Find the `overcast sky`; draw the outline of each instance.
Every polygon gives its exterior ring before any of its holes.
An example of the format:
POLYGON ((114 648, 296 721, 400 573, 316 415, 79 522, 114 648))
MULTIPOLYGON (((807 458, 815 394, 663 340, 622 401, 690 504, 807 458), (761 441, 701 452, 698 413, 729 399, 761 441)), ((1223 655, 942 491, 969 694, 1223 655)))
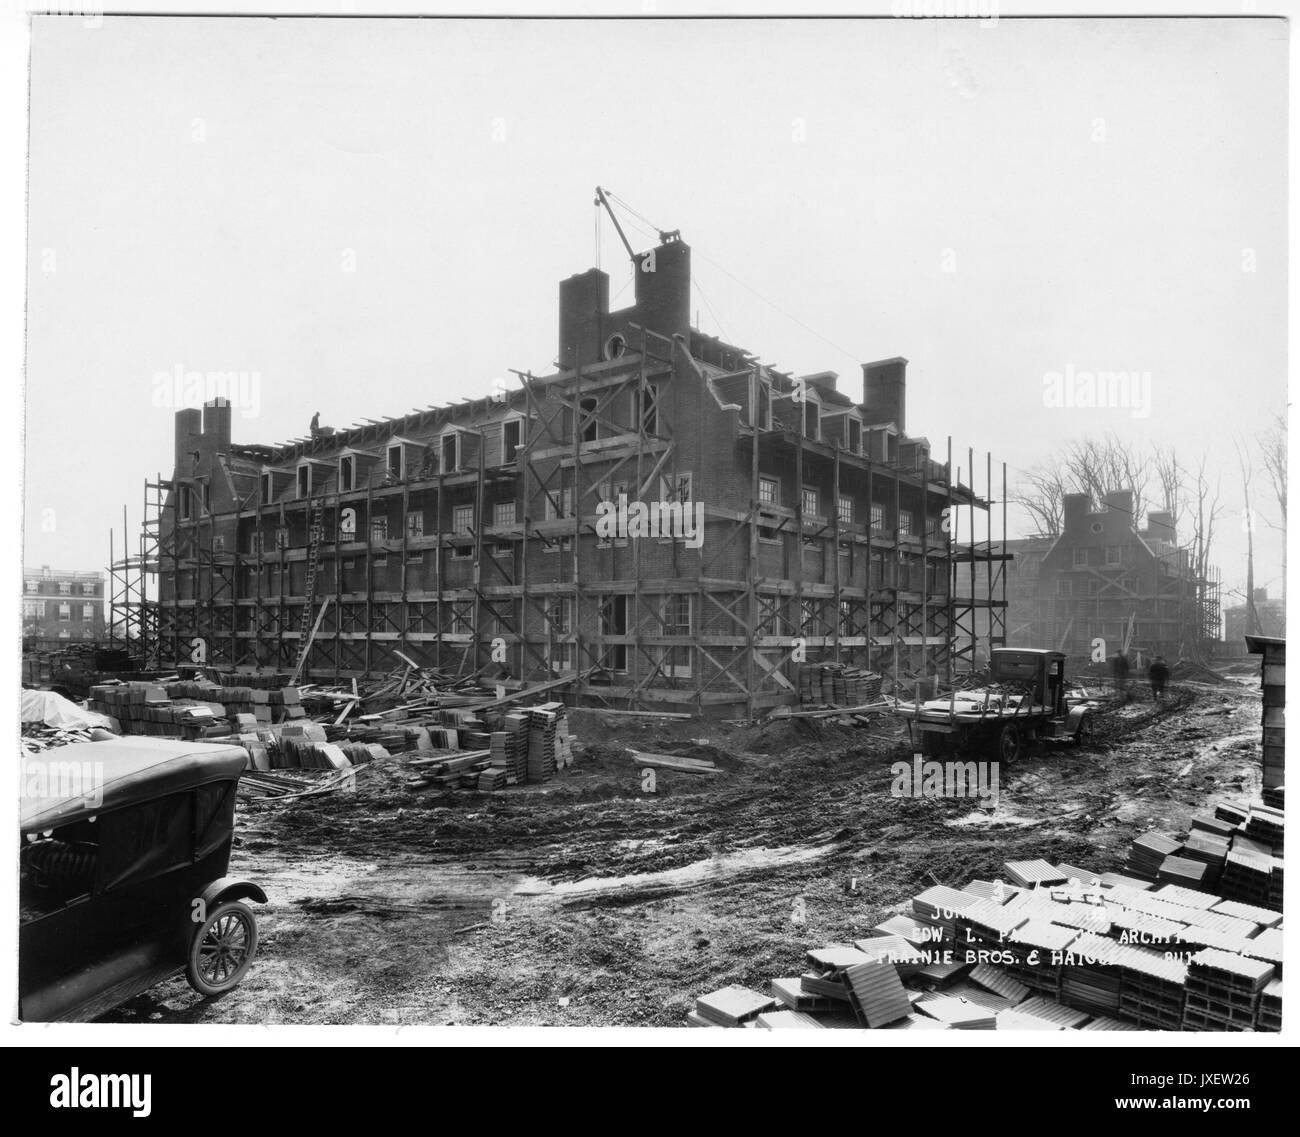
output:
MULTIPOLYGON (((1245 543, 1233 437, 1250 444, 1285 405, 1286 33, 1280 20, 961 21, 505 22, 106 18, 94 29, 78 19, 36 18, 32 49, 25 562, 71 568, 102 568, 124 502, 138 525, 144 477, 171 471, 173 410, 159 372, 248 372, 247 398, 235 409, 235 442, 276 442, 305 433, 313 410, 336 427, 485 393, 513 367, 547 373, 556 354, 556 283, 594 263, 593 186, 609 186, 660 228, 679 228, 693 249, 699 324, 796 373, 838 370, 841 388, 860 398, 859 362, 896 355, 909 358, 908 428, 935 446, 990 450, 1014 478, 1082 435, 1113 431, 1126 441, 1170 443, 1192 464, 1207 453, 1226 505, 1215 556, 1230 587, 1245 580, 1245 543), (1150 373, 1150 407, 1085 410, 1044 405, 1044 376, 1068 370, 1150 373)), ((607 223, 601 255, 619 306, 631 300, 627 261, 607 223)), ((1257 581, 1280 591, 1282 540, 1265 526, 1257 543, 1257 581)), ((1257 507, 1277 520, 1259 477, 1257 507)), ((633 226, 635 246, 655 242, 633 226)))

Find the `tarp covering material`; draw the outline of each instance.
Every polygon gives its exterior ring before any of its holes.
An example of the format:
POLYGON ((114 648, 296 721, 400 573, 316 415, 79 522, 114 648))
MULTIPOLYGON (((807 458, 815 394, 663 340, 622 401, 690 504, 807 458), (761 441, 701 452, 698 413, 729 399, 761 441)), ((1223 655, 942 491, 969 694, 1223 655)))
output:
POLYGON ((56 692, 24 689, 22 693, 21 723, 40 723, 56 729, 87 729, 95 727, 110 728, 115 724, 108 716, 82 708, 56 692))

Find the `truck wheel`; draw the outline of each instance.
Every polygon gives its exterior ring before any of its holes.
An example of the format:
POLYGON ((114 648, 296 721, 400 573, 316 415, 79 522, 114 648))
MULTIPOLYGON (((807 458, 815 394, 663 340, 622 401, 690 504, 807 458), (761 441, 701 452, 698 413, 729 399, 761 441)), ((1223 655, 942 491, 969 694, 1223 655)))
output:
POLYGON ((1021 753, 1021 739, 1019 728, 1014 724, 1008 723, 1003 725, 998 735, 997 744, 997 752, 1000 760, 1005 763, 1010 764, 1015 762, 1021 753))
POLYGON ((258 945, 258 933, 256 919, 250 908, 237 901, 230 901, 220 905, 209 914, 207 921, 194 931, 190 943, 187 961, 186 976, 189 983, 201 995, 212 997, 224 994, 238 985, 251 965, 258 945))
POLYGON ((1092 715, 1084 714, 1081 719, 1073 737, 1074 746, 1081 747, 1090 744, 1093 736, 1092 715))

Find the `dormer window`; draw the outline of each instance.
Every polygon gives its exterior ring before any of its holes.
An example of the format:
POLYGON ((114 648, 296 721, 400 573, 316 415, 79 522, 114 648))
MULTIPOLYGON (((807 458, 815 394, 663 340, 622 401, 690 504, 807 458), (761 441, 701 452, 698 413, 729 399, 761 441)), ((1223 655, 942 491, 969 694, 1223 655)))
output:
POLYGON ((268 505, 272 503, 274 495, 273 478, 271 471, 263 471, 260 477, 260 500, 262 505, 268 505))
POLYGON ((523 445, 523 419, 507 419, 502 425, 502 461, 507 464, 515 461, 517 452, 523 445))
POLYGON ((297 467, 296 475, 297 481, 297 498, 302 499, 309 497, 312 489, 312 472, 310 464, 304 463, 297 467))
POLYGON ((459 455, 458 436, 456 432, 450 432, 442 438, 441 451, 441 472, 445 474, 455 472, 459 467, 459 455))
POLYGON ((350 455, 345 455, 339 458, 338 475, 339 492, 350 492, 356 489, 356 465, 355 458, 350 455))
POLYGON ((862 454, 862 424, 856 419, 850 417, 847 421, 847 428, 848 448, 852 454, 862 454))
POLYGON ((400 442, 387 446, 387 461, 386 468, 388 476, 399 481, 405 477, 405 447, 400 442))

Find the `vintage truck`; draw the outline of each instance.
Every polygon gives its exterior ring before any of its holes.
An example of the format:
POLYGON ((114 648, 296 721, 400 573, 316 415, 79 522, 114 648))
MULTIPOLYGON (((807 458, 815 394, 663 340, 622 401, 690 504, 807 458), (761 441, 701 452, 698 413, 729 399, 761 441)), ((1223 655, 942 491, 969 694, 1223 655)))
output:
POLYGON ((984 689, 952 690, 948 695, 928 700, 896 701, 894 712, 908 722, 913 744, 927 755, 940 756, 959 750, 984 750, 1005 763, 1017 760, 1027 742, 1041 740, 1054 743, 1084 744, 1091 735, 1092 717, 1098 705, 1094 700, 1066 697, 1065 653, 1047 649, 997 648, 990 653, 990 685, 984 689))

